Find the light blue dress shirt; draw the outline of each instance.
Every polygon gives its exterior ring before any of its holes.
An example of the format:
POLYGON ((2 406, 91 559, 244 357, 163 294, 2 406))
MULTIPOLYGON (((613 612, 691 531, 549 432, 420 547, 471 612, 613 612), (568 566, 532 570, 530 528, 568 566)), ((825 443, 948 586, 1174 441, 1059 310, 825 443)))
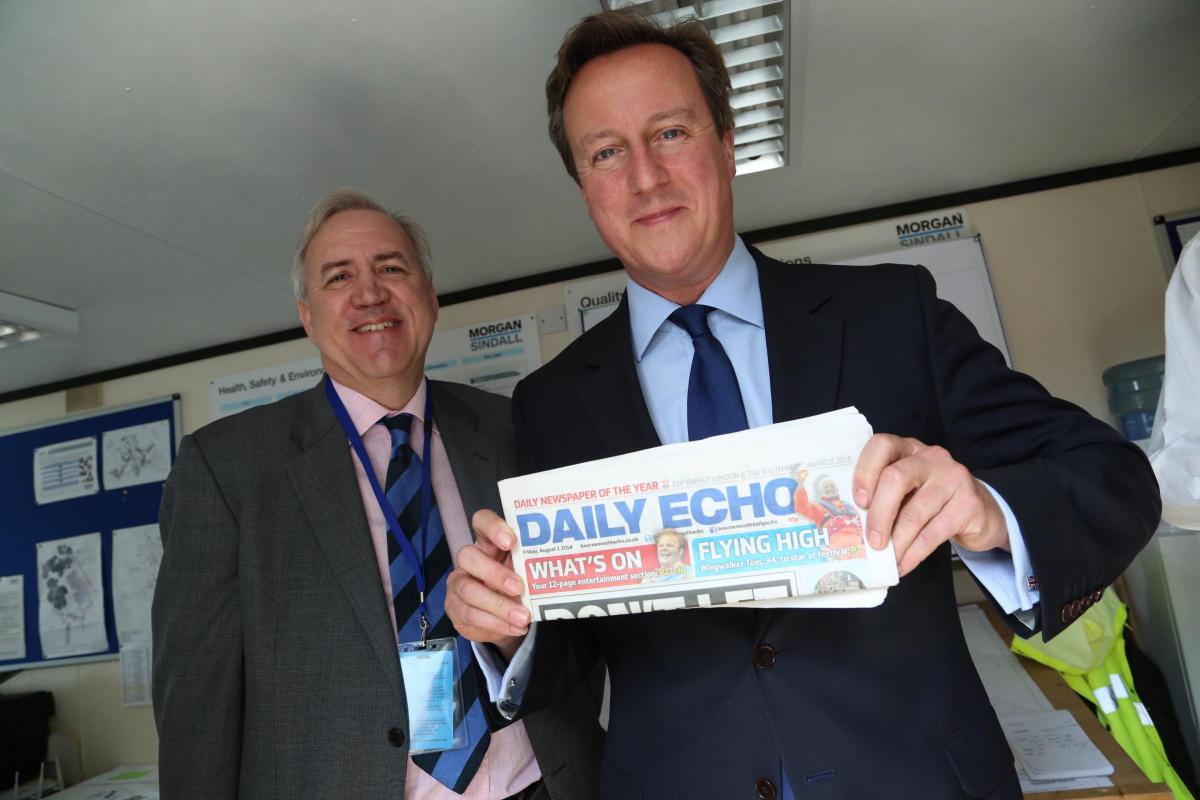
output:
MULTIPOLYGON (((734 368, 751 428, 773 423, 766 340, 757 268, 753 258, 740 237, 735 237, 734 247, 722 270, 696 302, 714 308, 708 318, 710 329, 723 346, 734 368)), ((654 427, 663 445, 687 441, 687 390, 694 350, 691 337, 667 318, 679 305, 627 279, 627 293, 636 370, 654 427)), ((1006 501, 991 487, 984 483, 1002 509, 1009 534, 1011 553, 1000 550, 978 553, 951 547, 1006 613, 1013 614, 1033 628, 1033 608, 1040 599, 1018 523, 1006 501)), ((536 623, 501 680, 503 665, 489 655, 481 663, 490 663, 494 674, 485 666, 491 698, 499 703, 502 712, 518 703, 528 674, 527 663, 536 633, 536 623)))

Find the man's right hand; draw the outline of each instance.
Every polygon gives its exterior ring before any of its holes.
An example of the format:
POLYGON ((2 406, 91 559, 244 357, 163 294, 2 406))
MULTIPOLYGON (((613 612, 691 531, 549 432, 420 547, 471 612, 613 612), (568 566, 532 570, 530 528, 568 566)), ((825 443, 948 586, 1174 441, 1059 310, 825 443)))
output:
POLYGON ((445 609, 459 634, 472 641, 494 644, 509 661, 528 631, 530 613, 518 602, 524 586, 513 569, 510 552, 516 541, 515 535, 504 519, 492 511, 484 509, 477 512, 471 521, 476 535, 474 544, 462 547, 455 556, 456 567, 448 577, 445 609))

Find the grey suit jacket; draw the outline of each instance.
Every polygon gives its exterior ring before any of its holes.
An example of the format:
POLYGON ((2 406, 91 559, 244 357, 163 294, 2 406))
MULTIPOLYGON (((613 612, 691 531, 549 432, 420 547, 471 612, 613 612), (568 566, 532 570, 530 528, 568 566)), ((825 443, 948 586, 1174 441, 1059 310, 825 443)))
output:
MULTIPOLYGON (((161 783, 163 798, 402 798, 408 755, 406 701, 384 593, 347 441, 320 386, 304 393, 218 421, 185 438, 165 488, 160 520, 164 554, 153 605, 155 718, 159 730, 161 783)), ((436 418, 468 519, 478 508, 499 508, 496 481, 516 470, 507 400, 465 386, 430 381, 436 418)), ((595 797, 601 741, 594 698, 582 691, 538 717, 527 718, 525 726, 550 792, 558 800, 595 797)))

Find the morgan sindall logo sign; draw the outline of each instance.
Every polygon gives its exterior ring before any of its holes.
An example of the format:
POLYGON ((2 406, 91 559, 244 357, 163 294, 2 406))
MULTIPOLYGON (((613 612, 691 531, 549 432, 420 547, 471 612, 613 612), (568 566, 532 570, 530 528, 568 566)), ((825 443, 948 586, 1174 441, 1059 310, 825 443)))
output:
POLYGON ((964 209, 919 217, 895 224, 896 235, 901 247, 912 247, 952 239, 962 238, 968 231, 967 215, 964 209))

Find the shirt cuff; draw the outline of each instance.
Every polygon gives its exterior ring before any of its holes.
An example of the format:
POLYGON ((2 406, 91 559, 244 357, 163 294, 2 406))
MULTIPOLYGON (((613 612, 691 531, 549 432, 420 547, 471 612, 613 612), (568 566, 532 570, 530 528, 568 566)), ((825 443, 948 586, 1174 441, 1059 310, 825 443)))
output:
POLYGON ((1011 553, 998 548, 983 552, 970 551, 960 548, 952 542, 952 547, 961 560, 1007 614, 1013 615, 1032 630, 1037 622, 1034 607, 1040 602, 1040 595, 1019 524, 1011 508, 1000 494, 985 482, 979 481, 991 494, 1001 509, 1008 532, 1011 553))
POLYGON ((1151 453, 1151 463, 1159 484, 1162 503, 1162 518, 1169 523, 1180 528, 1200 530, 1200 434, 1180 436, 1167 446, 1151 453))
POLYGON ((489 699, 496 705, 497 709, 505 719, 512 720, 521 706, 531 673, 533 648, 536 640, 537 622, 532 622, 524 640, 515 653, 511 661, 506 665, 498 650, 492 645, 472 642, 472 647, 487 684, 489 699))

